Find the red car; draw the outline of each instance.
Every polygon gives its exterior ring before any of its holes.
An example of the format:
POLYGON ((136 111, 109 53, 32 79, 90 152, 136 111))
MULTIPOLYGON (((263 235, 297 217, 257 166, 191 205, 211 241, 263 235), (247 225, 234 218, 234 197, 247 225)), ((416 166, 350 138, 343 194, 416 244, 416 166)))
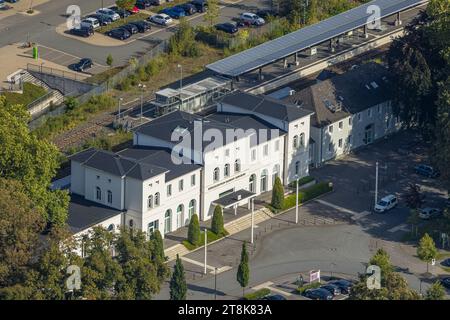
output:
POLYGON ((133 9, 127 11, 130 12, 132 14, 136 14, 140 12, 140 9, 136 6, 134 6, 133 9))

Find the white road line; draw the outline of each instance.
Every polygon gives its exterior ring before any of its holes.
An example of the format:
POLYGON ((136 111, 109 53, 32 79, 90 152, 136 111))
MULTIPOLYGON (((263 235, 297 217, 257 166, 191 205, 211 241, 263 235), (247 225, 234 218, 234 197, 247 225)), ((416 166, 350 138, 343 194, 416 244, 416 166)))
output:
MULTIPOLYGON (((185 257, 181 257, 181 259, 192 264, 199 266, 204 267, 204 264, 195 260, 190 259, 185 257)), ((215 270, 215 267, 208 265, 206 265, 207 269, 214 270, 215 270)))
POLYGON ((388 232, 389 232, 393 233, 401 230, 404 231, 409 231, 409 229, 407 225, 405 224, 401 224, 399 225, 394 227, 388 230, 388 232))
POLYGON ((372 212, 364 211, 360 213, 355 216, 352 217, 352 220, 356 221, 361 219, 371 214, 371 213, 372 212))
POLYGON ((339 206, 328 202, 320 199, 316 199, 318 200, 314 200, 317 202, 335 209, 340 211, 354 215, 358 215, 360 214, 356 212, 339 206))
POLYGON ((256 291, 261 289, 266 288, 274 284, 273 283, 273 282, 268 281, 266 282, 256 286, 252 287, 252 289, 256 291))
POLYGON ((252 289, 256 291, 265 288, 267 288, 274 292, 276 292, 283 295, 288 296, 288 297, 292 295, 291 293, 284 291, 275 287, 273 287, 274 283, 270 281, 268 281, 266 282, 256 286, 252 287, 252 289))
MULTIPOLYGON (((217 274, 225 272, 232 269, 232 267, 230 266, 224 266, 217 269, 217 274)), ((211 274, 215 274, 215 270, 214 270, 209 273, 211 274)))

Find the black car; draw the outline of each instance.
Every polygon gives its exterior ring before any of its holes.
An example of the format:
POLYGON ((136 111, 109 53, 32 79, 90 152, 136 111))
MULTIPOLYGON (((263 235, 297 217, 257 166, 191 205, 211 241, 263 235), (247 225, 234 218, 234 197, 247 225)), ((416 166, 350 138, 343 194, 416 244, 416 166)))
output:
POLYGON ((137 8, 142 9, 144 9, 145 11, 146 8, 151 6, 152 4, 153 3, 149 0, 137 0, 135 4, 137 8))
POLYGON ((346 280, 342 279, 341 280, 337 280, 331 281, 328 283, 337 286, 341 291, 342 294, 349 294, 352 286, 352 283, 346 280))
POLYGON ((450 289, 450 277, 444 277, 446 278, 442 278, 440 282, 441 282, 442 285, 448 289, 450 289))
POLYGON ((208 3, 207 5, 207 0, 192 0, 191 3, 191 4, 195 6, 197 10, 197 12, 203 12, 207 11, 208 3))
POLYGON ((75 35, 84 37, 88 37, 94 34, 94 31, 92 27, 82 27, 78 28, 74 28, 69 30, 69 33, 75 35))
POLYGON ((446 267, 450 267, 450 258, 448 258, 444 260, 441 262, 441 266, 442 265, 446 267))
POLYGON ((226 33, 233 34, 238 32, 238 29, 236 25, 232 23, 220 23, 222 24, 218 24, 215 26, 216 30, 218 30, 222 31, 226 33))
POLYGON ((131 23, 128 24, 122 26, 122 28, 126 29, 128 31, 132 34, 135 34, 139 32, 138 27, 131 23))
POLYGON ((87 58, 83 58, 77 63, 71 66, 71 67, 74 71, 83 72, 87 69, 91 68, 93 65, 93 63, 91 59, 87 58))
POLYGON ((182 8, 185 12, 187 16, 192 15, 198 12, 196 6, 190 3, 183 3, 185 4, 180 4, 178 7, 182 8))
POLYGON ((439 171, 434 168, 433 167, 428 165, 421 164, 414 167, 415 172, 420 175, 431 178, 435 178, 439 176, 440 175, 439 171))
POLYGON ((309 298, 313 300, 331 300, 333 299, 333 295, 327 290, 319 288, 317 289, 309 289, 304 292, 305 297, 309 298))
POLYGON ((122 40, 129 39, 127 38, 131 37, 131 33, 127 30, 123 28, 118 28, 111 30, 108 33, 107 31, 107 35, 113 38, 119 39, 122 40))
POLYGON ((110 9, 117 13, 118 15, 119 13, 120 18, 125 18, 130 16, 131 14, 130 12, 125 9, 122 9, 117 6, 113 6, 108 9, 110 9))
POLYGON ((334 296, 341 294, 341 291, 339 287, 333 284, 327 284, 320 287, 320 288, 324 289, 328 291, 334 296))
POLYGON ((269 9, 263 9, 256 12, 256 15, 264 19, 265 19, 270 16, 274 17, 278 16, 277 12, 274 11, 269 9))
POLYGON ((103 15, 96 14, 92 14, 86 17, 89 17, 94 18, 98 20, 101 26, 104 26, 109 24, 112 23, 112 19, 107 17, 103 15))
POLYGON ((144 33, 149 30, 151 29, 151 24, 146 21, 142 20, 143 21, 138 21, 131 23, 134 25, 135 25, 140 33, 144 33))
POLYGON ((285 297, 279 294, 274 294, 272 295, 268 295, 262 298, 262 300, 288 300, 285 297))

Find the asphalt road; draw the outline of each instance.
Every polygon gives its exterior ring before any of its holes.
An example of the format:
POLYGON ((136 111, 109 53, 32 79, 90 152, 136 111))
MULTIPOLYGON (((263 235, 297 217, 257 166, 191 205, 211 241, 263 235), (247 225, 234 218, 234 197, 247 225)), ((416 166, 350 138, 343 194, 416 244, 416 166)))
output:
MULTIPOLYGON (((34 8, 41 13, 34 16, 27 16, 20 14, 5 18, 0 20, 0 47, 12 43, 29 41, 65 52, 75 56, 82 57, 88 56, 98 63, 103 64, 105 59, 108 54, 112 54, 116 64, 122 64, 127 61, 132 56, 137 56, 153 47, 155 40, 159 40, 168 39, 172 33, 169 29, 164 29, 123 45, 114 47, 95 46, 85 42, 73 39, 57 33, 54 29, 66 21, 65 13, 68 6, 74 4, 78 5, 81 9, 81 14, 84 15, 97 9, 101 6, 101 1, 78 0, 75 4, 73 0, 53 0, 34 8)), ((239 13, 246 11, 253 10, 266 6, 267 0, 244 0, 237 4, 229 5, 221 9, 221 13, 219 18, 219 22, 230 21, 233 17, 237 17, 239 13)), ((192 25, 204 24, 202 15, 196 15, 189 18, 192 25)), ((104 5, 109 6, 114 4, 115 0, 104 0, 104 5)))

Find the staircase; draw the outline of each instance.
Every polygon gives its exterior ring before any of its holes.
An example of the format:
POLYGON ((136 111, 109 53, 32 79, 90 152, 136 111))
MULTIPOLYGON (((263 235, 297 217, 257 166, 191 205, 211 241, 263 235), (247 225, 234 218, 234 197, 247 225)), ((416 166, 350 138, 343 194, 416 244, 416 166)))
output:
MULTIPOLYGON (((234 234, 251 227, 251 214, 248 214, 240 218, 232 221, 224 225, 225 229, 230 233, 228 234, 234 234)), ((270 219, 274 217, 274 215, 268 208, 262 208, 254 212, 254 223, 255 225, 270 219)))

